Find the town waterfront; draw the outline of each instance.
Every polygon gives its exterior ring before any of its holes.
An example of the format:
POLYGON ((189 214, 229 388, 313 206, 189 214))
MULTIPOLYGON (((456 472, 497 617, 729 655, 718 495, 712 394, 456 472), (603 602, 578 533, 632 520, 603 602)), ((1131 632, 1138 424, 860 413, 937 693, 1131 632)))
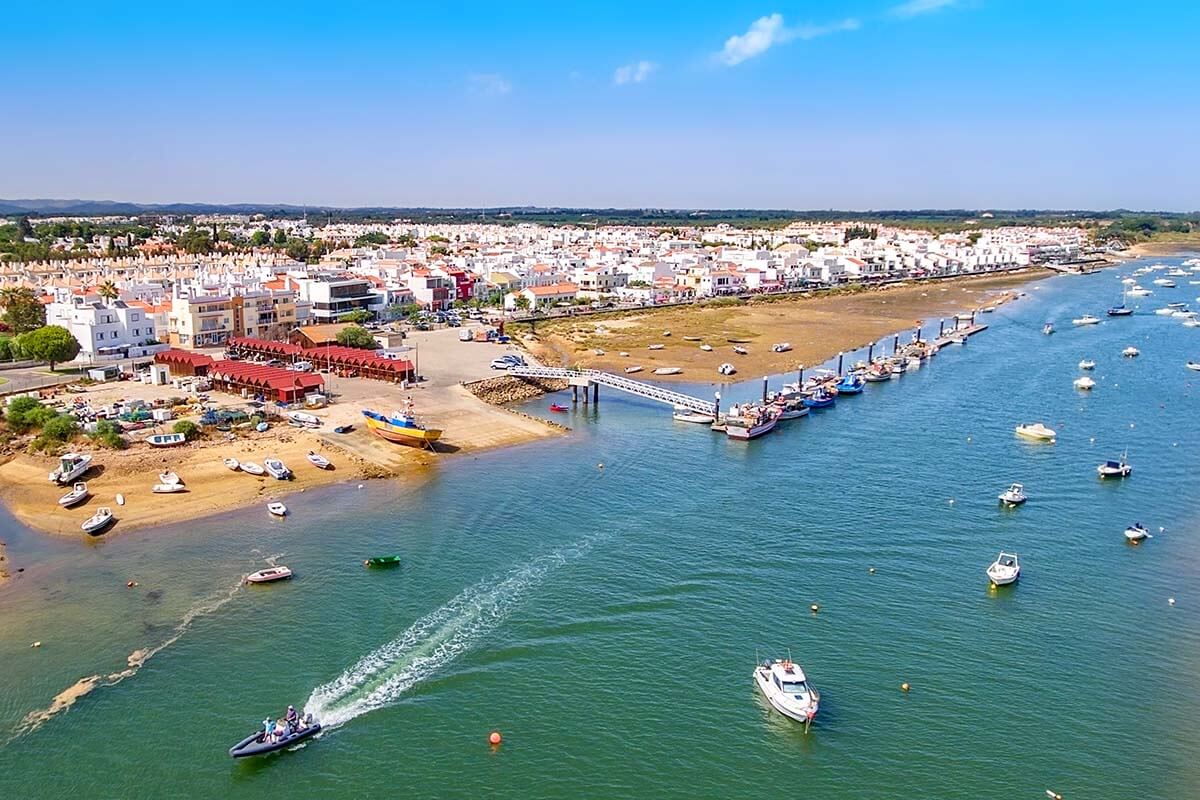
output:
MULTIPOLYGON (((940 354, 920 370, 792 422, 753 444, 731 442, 700 426, 672 423, 668 408, 606 392, 598 405, 554 418, 576 429, 573 436, 436 464, 416 486, 377 481, 309 491, 289 498, 290 518, 273 522, 258 508, 87 544, 33 534, 0 513, 10 559, 26 570, 0 591, 0 792, 4 797, 258 797, 275 790, 322 796, 755 798, 780 793, 821 797, 1040 797, 1049 788, 1068 798, 1189 797, 1200 793, 1195 719, 1200 711, 1200 532, 1194 492, 1200 440, 1197 381, 1183 362, 1200 359, 1200 332, 1150 311, 1197 288, 1157 289, 1134 317, 1076 329, 1070 318, 1103 312, 1121 294, 1118 278, 1143 261, 1091 276, 1049 278, 985 318, 990 330, 940 354), (750 681, 755 659, 790 652, 822 693, 822 712, 809 732, 766 709, 750 681), (305 704, 331 728, 302 749, 248 763, 232 762, 224 750, 288 703, 305 704), (990 590, 983 571, 1000 549, 1019 552, 1025 572, 1015 587, 990 590), (239 578, 274 557, 297 573, 286 585, 239 587, 239 578), (55 696, 91 674, 103 683, 63 712, 39 718, 55 696), (1094 467, 1127 449, 1135 472, 1129 480, 1100 482, 1094 467), (1013 436, 1013 425, 1039 420, 1058 430, 1057 444, 1030 444, 1013 436), (995 498, 1013 480, 1026 484, 1028 505, 1005 512, 995 498), (405 559, 399 571, 366 571, 361 558, 395 551, 405 559), (1098 361, 1091 394, 1071 388, 1083 357, 1098 361), (1121 531, 1139 519, 1156 534, 1139 548, 1125 545, 1121 531), (505 734, 499 749, 486 744, 491 729, 505 734)), ((757 395, 757 378, 725 392, 733 401, 757 395)), ((523 408, 543 416, 552 397, 523 408)))

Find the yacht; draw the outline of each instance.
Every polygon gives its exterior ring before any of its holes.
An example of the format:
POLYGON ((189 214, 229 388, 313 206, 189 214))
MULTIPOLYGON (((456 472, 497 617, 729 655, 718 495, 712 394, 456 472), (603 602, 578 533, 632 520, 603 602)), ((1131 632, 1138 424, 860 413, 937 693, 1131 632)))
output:
POLYGON ((1081 317, 1072 320, 1072 324, 1076 326, 1097 325, 1101 320, 1100 319, 1089 314, 1086 314, 1081 317))
POLYGON ((808 724, 815 718, 819 707, 819 693, 809 684, 801 667, 789 659, 772 661, 766 660, 756 667, 754 674, 755 683, 767 702, 778 712, 791 719, 808 724))
POLYGON ((1016 434, 1027 438, 1046 441, 1053 441, 1056 437, 1056 432, 1039 421, 1038 423, 1019 425, 1015 427, 1016 434))
POLYGON ((1093 370, 1097 364, 1094 360, 1086 359, 1082 359, 1078 364, 1078 368, 1082 370, 1093 370))
POLYGON ((1134 297, 1144 297, 1152 295, 1152 291, 1135 284, 1135 285, 1128 290, 1127 295, 1134 297))
POLYGON ((1007 490, 1000 494, 998 498, 1001 504, 1011 507, 1020 505, 1026 502, 1028 498, 1025 493, 1022 484, 1018 483, 1013 483, 1007 490))
POLYGON ((1009 554, 1002 551, 996 559, 986 570, 989 579, 993 585, 998 586, 1008 585, 1016 582, 1020 575, 1020 567, 1017 554, 1009 554))
POLYGON ((1177 285, 1175 281, 1168 278, 1158 278, 1152 281, 1153 284, 1165 288, 1175 288, 1177 285))

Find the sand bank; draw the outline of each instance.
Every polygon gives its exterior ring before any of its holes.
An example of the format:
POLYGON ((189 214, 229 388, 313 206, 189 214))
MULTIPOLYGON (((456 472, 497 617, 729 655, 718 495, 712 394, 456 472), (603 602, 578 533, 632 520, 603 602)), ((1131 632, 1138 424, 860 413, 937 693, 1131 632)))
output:
POLYGON ((718 365, 729 361, 739 370, 736 380, 792 371, 800 365, 816 366, 840 352, 852 350, 897 332, 913 329, 922 319, 926 336, 936 332, 939 319, 1003 302, 1013 296, 1010 289, 1051 274, 1044 270, 1033 269, 1003 275, 873 289, 854 293, 781 298, 768 302, 755 301, 735 306, 688 306, 633 312, 617 317, 558 319, 537 324, 536 334, 525 339, 527 346, 546 364, 579 366, 619 372, 633 365, 644 367, 637 377, 688 382, 725 380, 717 372, 718 365), (684 372, 674 376, 651 375, 654 368, 679 366, 684 372), (782 353, 772 352, 773 343, 790 342, 792 350, 782 353), (743 356, 732 351, 735 344, 749 351, 743 356), (703 343, 712 347, 711 352, 700 349, 703 343), (662 345, 662 349, 650 350, 649 345, 662 345))

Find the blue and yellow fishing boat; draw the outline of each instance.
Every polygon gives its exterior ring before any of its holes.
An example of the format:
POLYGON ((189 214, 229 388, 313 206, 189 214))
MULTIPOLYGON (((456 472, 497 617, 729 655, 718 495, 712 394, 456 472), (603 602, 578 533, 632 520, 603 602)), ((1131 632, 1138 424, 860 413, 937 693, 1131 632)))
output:
POLYGON ((390 416, 368 409, 363 409, 362 413, 367 427, 380 437, 392 442, 415 446, 432 448, 433 443, 439 439, 442 433, 441 429, 429 429, 417 422, 409 404, 404 411, 393 412, 390 416))

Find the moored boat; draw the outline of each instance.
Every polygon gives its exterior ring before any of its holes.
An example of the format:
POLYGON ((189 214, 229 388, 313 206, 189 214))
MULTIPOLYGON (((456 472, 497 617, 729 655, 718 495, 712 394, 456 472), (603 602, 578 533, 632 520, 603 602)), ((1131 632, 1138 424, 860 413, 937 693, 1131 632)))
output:
POLYGON ((61 507, 68 508, 75 506, 87 498, 90 494, 86 482, 76 482, 71 491, 59 498, 58 503, 61 507))
POLYGON ((101 507, 90 517, 82 523, 81 527, 84 532, 90 535, 98 535, 102 532, 116 520, 110 508, 106 507, 101 507))
POLYGON ((844 395, 859 394, 863 391, 865 384, 864 378, 854 373, 848 373, 841 378, 835 386, 838 395, 844 395))
POLYGON ((1024 491, 1023 485, 1019 483, 1013 483, 1010 487, 998 496, 1000 503, 1006 506, 1014 507, 1025 503, 1028 498, 1024 491))
POLYGON ((811 409, 823 409, 831 407, 835 404, 836 400, 835 396, 822 386, 815 389, 810 397, 805 397, 802 402, 807 407, 811 409))
POLYGON ((683 406, 676 405, 673 409, 673 419, 676 421, 699 424, 711 424, 716 421, 714 415, 702 412, 694 411, 683 406))
POLYGON ((1017 554, 1012 554, 1001 552, 993 563, 986 570, 989 579, 993 585, 998 586, 1008 585, 1018 581, 1020 574, 1020 566, 1017 554))
POLYGON ((1095 360, 1086 359, 1082 359, 1078 364, 1078 368, 1082 370, 1091 370, 1095 368, 1096 364, 1095 360))
POLYGON ((1046 322, 1043 326, 1042 330, 1043 334, 1049 335, 1055 332, 1054 326, 1052 322, 1046 322))
POLYGON ((1126 455, 1123 453, 1119 460, 1107 460, 1103 463, 1097 466, 1097 472, 1100 478, 1128 477, 1132 471, 1132 467, 1128 463, 1126 459, 1126 455))
POLYGON ((1089 314, 1086 314, 1081 317, 1073 319, 1072 324, 1076 326, 1083 326, 1099 324, 1101 320, 1100 319, 1089 314))
POLYGON ((272 502, 267 505, 268 512, 273 515, 279 517, 285 517, 288 513, 287 507, 281 502, 272 502))
POLYGON ((557 413, 566 413, 570 410, 568 407, 557 403, 552 403, 549 407, 549 411, 557 413))
POLYGON ((820 695, 808 682, 805 674, 800 666, 789 659, 780 659, 774 661, 766 660, 755 668, 754 675, 756 686, 772 708, 788 718, 807 724, 811 722, 818 713, 820 695))
POLYGON ((1130 357, 1136 357, 1140 355, 1140 352, 1137 347, 1129 346, 1122 351, 1122 356, 1129 358, 1130 357))
POLYGON ((745 440, 750 440, 770 432, 776 425, 778 418, 778 411, 748 404, 741 407, 735 406, 731 408, 730 414, 725 417, 725 433, 730 439, 745 440))
POLYGON ((280 565, 267 568, 249 574, 245 579, 245 583, 267 583, 291 578, 293 574, 289 567, 280 565))
POLYGON ((398 555, 386 555, 384 556, 378 556, 365 559, 363 563, 365 567, 392 567, 401 565, 401 557, 398 555))
POLYGON ((1076 389, 1085 390, 1091 390, 1096 386, 1095 381, 1090 377, 1085 375, 1077 378, 1073 381, 1073 384, 1076 389))
POLYGON ((1056 431, 1045 426, 1042 422, 1029 424, 1017 425, 1015 429, 1016 434, 1027 438, 1046 441, 1053 441, 1056 437, 1056 431))
POLYGON ((1136 544, 1148 538, 1153 538, 1147 529, 1140 523, 1135 523, 1125 529, 1124 534, 1127 541, 1136 544))

